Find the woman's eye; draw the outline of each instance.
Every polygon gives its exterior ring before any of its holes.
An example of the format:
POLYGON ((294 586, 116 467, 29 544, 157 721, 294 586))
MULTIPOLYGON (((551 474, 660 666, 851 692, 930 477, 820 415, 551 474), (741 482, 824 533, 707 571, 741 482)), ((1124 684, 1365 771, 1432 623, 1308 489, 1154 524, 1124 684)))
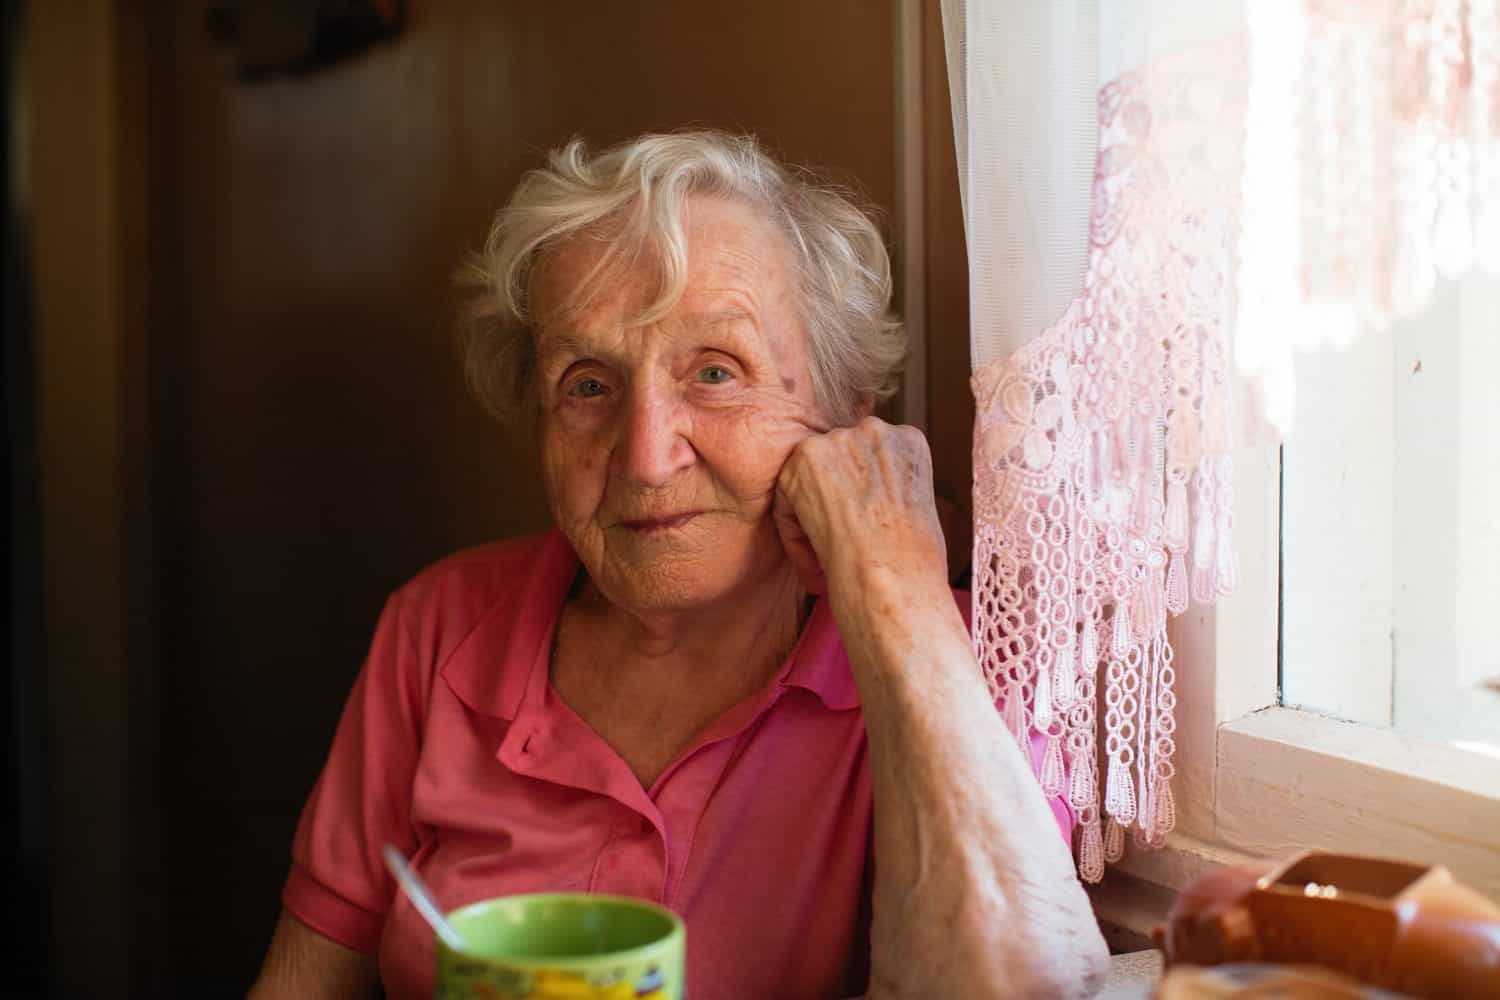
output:
POLYGON ((592 378, 584 378, 575 383, 569 390, 570 395, 583 398, 592 398, 600 396, 607 392, 607 388, 600 380, 592 378))
POLYGON ((733 376, 725 366, 711 365, 700 370, 699 377, 700 381, 710 384, 724 384, 731 380, 733 376))

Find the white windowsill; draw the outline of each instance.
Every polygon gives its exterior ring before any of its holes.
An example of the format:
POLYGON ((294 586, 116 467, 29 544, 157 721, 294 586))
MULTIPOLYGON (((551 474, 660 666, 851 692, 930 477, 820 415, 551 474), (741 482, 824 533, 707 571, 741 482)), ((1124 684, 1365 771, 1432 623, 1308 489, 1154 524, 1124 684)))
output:
POLYGON ((1251 856, 1282 857, 1309 846, 1349 853, 1395 856, 1449 868, 1457 878, 1491 897, 1500 897, 1500 764, 1475 753, 1413 738, 1396 731, 1337 720, 1293 709, 1272 707, 1220 726, 1215 787, 1216 841, 1251 856))
POLYGON ((1172 894, 1199 876, 1219 866, 1265 858, 1280 859, 1307 848, 1403 858, 1447 867, 1457 878, 1491 897, 1500 898, 1500 765, 1485 768, 1486 759, 1466 751, 1414 739, 1394 731, 1345 722, 1294 709, 1269 708, 1220 726, 1214 784, 1214 840, 1173 833, 1160 851, 1143 851, 1132 846, 1093 897, 1101 918, 1143 935, 1164 919, 1172 894))

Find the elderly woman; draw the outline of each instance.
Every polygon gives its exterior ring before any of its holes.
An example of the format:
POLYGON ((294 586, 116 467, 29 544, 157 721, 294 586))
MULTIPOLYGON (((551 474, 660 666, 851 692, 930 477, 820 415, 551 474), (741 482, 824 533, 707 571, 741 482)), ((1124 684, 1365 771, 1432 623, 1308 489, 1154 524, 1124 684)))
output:
POLYGON ((282 914, 253 996, 356 996, 382 982, 389 997, 427 996, 432 978, 432 935, 386 874, 379 850, 388 841, 404 852, 447 907, 504 894, 546 890, 601 891, 654 899, 685 916, 692 998, 1074 996, 1098 986, 1107 953, 1069 859, 1067 810, 1043 798, 1027 755, 1004 730, 971 652, 963 602, 950 591, 924 438, 869 415, 892 388, 905 341, 889 310, 889 262, 875 226, 845 196, 777 166, 750 139, 693 132, 645 137, 592 158, 575 141, 526 178, 499 216, 477 270, 480 287, 467 368, 482 398, 506 420, 536 428, 555 532, 468 550, 431 567, 391 597, 296 835, 282 914))

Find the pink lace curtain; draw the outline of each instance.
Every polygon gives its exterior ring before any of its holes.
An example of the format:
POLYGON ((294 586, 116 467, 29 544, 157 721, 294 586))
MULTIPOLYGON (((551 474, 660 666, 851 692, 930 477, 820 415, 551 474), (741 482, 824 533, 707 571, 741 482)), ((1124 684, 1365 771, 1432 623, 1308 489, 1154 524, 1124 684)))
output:
POLYGON ((1078 819, 1080 873, 1093 882, 1123 853, 1128 832, 1140 846, 1159 846, 1173 826, 1174 664, 1166 617, 1229 592, 1236 582, 1231 461, 1231 347, 1261 390, 1256 417, 1283 428, 1290 422, 1291 351, 1320 343, 1338 320, 1341 339, 1421 303, 1435 277, 1477 264, 1500 270, 1500 183, 1497 1, 1257 0, 1250 8, 1159 0, 1015 5, 945 0, 944 13, 971 266, 974 389, 975 644, 993 695, 1017 739, 1046 734, 1039 780, 1048 795, 1065 794, 1078 819), (1078 157, 1086 157, 1088 184, 1076 180, 1078 157))

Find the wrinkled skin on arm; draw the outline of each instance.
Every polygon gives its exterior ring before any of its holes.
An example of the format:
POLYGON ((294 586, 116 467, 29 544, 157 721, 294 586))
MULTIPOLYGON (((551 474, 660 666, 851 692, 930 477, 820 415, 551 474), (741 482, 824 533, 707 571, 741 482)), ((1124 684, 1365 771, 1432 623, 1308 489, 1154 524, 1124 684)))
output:
POLYGON ((920 432, 868 418, 856 426, 807 437, 791 455, 779 476, 775 517, 784 545, 806 586, 827 593, 860 690, 871 755, 876 865, 870 998, 1088 996, 1101 987, 1109 956, 1065 845, 1024 754, 1004 728, 986 690, 964 623, 948 589, 945 548, 934 505, 928 447, 920 432))
POLYGON ((260 973, 249 993, 249 1000, 291 1000, 296 997, 311 1000, 350 1000, 375 997, 378 975, 375 958, 340 945, 309 928, 286 910, 282 910, 260 973))

